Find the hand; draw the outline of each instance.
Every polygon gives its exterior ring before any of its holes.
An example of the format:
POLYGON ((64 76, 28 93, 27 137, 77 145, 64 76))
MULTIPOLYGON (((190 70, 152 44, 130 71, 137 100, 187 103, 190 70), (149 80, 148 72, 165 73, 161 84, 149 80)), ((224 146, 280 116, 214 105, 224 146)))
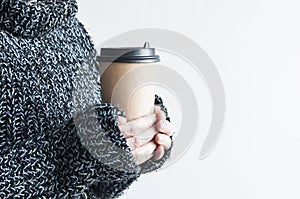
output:
POLYGON ((159 106, 155 106, 154 113, 132 120, 128 122, 123 116, 118 118, 119 127, 121 132, 125 137, 130 148, 137 165, 141 164, 146 161, 153 157, 155 161, 162 158, 166 149, 167 151, 171 146, 171 139, 170 137, 173 133, 173 129, 171 124, 166 119, 165 113, 161 110, 159 106))

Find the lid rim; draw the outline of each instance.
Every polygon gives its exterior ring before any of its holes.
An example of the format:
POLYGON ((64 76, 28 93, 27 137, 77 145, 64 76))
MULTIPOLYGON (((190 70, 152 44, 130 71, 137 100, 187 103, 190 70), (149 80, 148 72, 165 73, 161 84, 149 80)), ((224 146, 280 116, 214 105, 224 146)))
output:
POLYGON ((114 62, 131 63, 139 63, 139 62, 143 63, 147 62, 151 63, 155 62, 159 62, 162 61, 158 58, 160 57, 146 58, 122 58, 106 57, 99 57, 97 60, 100 62, 114 62))
POLYGON ((97 56, 97 60, 101 62, 117 62, 132 63, 136 63, 140 62, 144 63, 148 62, 151 63, 156 62, 160 62, 160 56, 156 54, 155 48, 150 48, 150 46, 149 42, 146 42, 144 46, 145 47, 125 47, 115 48, 117 47, 109 48, 101 48, 101 51, 100 56, 97 56))

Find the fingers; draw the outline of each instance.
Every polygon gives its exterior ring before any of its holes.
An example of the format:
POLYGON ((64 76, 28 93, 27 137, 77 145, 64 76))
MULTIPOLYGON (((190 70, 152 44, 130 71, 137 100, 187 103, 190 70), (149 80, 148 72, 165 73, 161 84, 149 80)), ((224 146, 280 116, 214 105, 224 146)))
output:
POLYGON ((130 121, 124 124, 119 126, 119 127, 125 138, 137 135, 139 133, 151 127, 156 121, 156 114, 149 114, 151 115, 146 115, 137 119, 130 121))
MULTIPOLYGON (((145 144, 150 141, 155 137, 155 142, 159 145, 164 145, 165 150, 166 149, 170 148, 171 142, 170 135, 171 135, 173 131, 167 131, 163 132, 162 127, 161 130, 157 130, 157 129, 156 125, 153 125, 152 127, 134 136, 128 137, 126 139, 129 146, 131 150, 134 150, 139 147, 145 144)), ((170 127, 163 127, 166 129, 173 129, 170 127)))
POLYGON ((138 135, 126 138, 128 144, 131 150, 134 150, 139 147, 143 145, 152 140, 157 133, 156 127, 154 124, 152 127, 138 134, 138 135))
POLYGON ((165 150, 168 150, 171 146, 171 141, 170 137, 164 134, 157 134, 155 137, 155 142, 153 141, 151 141, 133 150, 132 151, 133 156, 137 165, 139 165, 143 163, 153 157, 153 160, 156 161, 162 158, 165 152, 165 150))
POLYGON ((118 116, 119 127, 123 135, 124 135, 131 150, 134 158, 137 164, 139 165, 153 157, 154 160, 158 160, 162 158, 166 150, 170 149, 172 142, 170 136, 172 136, 174 132, 173 127, 170 122, 167 121, 165 113, 161 110, 159 106, 155 106, 154 110, 154 114, 147 115, 137 119, 127 122, 126 118, 118 116))
POLYGON ((174 132, 173 127, 170 122, 166 120, 166 116, 164 111, 161 110, 159 106, 155 106, 154 111, 156 115, 157 121, 157 131, 158 131, 167 135, 172 136, 174 132))
POLYGON ((161 146, 158 146, 154 152, 154 155, 153 160, 156 161, 162 158, 164 154, 164 150, 165 151, 163 146, 159 145, 161 146))
POLYGON ((133 156, 137 165, 139 165, 148 160, 153 156, 153 152, 155 151, 157 145, 153 142, 155 141, 151 141, 141 147, 138 148, 132 151, 133 156))
POLYGON ((156 135, 154 139, 157 144, 163 146, 165 150, 168 150, 171 146, 172 141, 170 137, 169 136, 165 134, 160 133, 156 135))

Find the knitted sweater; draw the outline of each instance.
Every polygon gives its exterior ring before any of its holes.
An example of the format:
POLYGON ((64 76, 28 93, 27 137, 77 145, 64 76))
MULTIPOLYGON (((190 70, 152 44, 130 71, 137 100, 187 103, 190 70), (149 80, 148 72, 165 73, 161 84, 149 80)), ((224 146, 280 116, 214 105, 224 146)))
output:
MULTIPOLYGON (((143 173, 159 169, 171 154, 169 149, 160 161, 149 160, 141 165, 136 165, 125 138, 121 135, 116 118, 119 114, 124 116, 124 112, 114 105, 102 103, 98 69, 96 58, 96 51, 90 37, 84 27, 76 18, 77 4, 75 0, 42 0, 32 4, 26 0, 0 0, 0 127, 0 198, 114 198, 118 196, 143 173)), ((156 95, 155 102, 167 113, 160 98, 156 95)))

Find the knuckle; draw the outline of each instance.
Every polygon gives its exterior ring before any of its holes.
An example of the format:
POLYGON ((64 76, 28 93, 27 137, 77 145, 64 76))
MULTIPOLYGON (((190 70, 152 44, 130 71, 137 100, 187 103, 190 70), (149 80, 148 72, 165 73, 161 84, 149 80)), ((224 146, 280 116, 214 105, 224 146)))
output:
POLYGON ((130 135, 134 135, 136 133, 136 129, 134 124, 136 123, 134 122, 133 121, 130 125, 128 134, 129 133, 130 135))
POLYGON ((134 148, 138 148, 140 145, 140 140, 138 138, 134 137, 134 141, 133 144, 134 148))

